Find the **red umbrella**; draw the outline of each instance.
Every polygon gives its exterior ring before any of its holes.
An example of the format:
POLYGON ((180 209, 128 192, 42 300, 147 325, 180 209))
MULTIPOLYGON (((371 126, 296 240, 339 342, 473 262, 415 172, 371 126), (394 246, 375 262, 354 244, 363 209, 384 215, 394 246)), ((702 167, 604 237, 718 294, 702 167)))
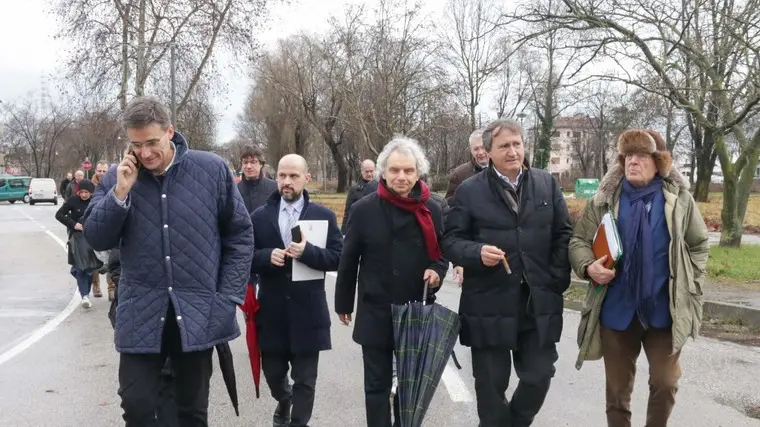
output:
POLYGON ((261 372, 261 357, 255 321, 255 315, 259 308, 259 303, 256 296, 256 285, 249 282, 244 304, 241 307, 245 315, 246 329, 246 339, 251 365, 256 394, 257 399, 260 397, 260 389, 259 391, 261 372))

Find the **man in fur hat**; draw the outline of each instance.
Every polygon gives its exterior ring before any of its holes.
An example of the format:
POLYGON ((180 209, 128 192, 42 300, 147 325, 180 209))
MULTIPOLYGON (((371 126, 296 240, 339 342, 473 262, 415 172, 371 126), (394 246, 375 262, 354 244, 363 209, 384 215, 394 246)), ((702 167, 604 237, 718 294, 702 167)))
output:
POLYGON ((672 167, 672 159, 662 138, 656 131, 635 129, 622 132, 618 142, 618 161, 604 177, 594 198, 589 201, 570 241, 570 260, 575 273, 590 281, 587 308, 582 315, 579 331, 580 352, 576 366, 579 370, 583 361, 603 358, 606 377, 606 413, 609 426, 626 427, 631 425, 631 400, 637 359, 643 346, 650 368, 650 391, 646 425, 653 427, 666 426, 673 407, 681 373, 679 362, 680 351, 688 338, 697 336, 702 318, 702 285, 709 253, 707 228, 683 176, 672 167), (606 256, 596 260, 592 248, 592 242, 603 215, 611 210, 615 216, 623 250, 622 258, 613 266, 606 256))

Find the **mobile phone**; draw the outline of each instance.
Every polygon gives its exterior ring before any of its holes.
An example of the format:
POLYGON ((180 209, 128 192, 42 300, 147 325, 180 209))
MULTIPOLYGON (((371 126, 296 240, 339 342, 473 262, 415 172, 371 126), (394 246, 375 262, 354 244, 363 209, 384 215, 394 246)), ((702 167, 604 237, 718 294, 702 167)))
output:
POLYGON ((291 229, 291 241, 295 243, 300 243, 302 239, 302 235, 301 230, 299 225, 297 225, 291 229))
POLYGON ((139 170, 141 167, 142 166, 138 156, 137 156, 132 148, 130 143, 127 143, 127 151, 126 149, 127 154, 129 154, 135 157, 137 169, 139 170))

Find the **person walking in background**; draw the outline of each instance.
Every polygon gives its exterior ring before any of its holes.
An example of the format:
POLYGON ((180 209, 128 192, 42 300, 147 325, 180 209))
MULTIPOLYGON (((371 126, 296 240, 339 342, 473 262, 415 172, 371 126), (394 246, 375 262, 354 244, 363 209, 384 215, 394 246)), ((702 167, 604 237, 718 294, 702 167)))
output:
POLYGON ((67 172, 66 176, 61 182, 59 188, 59 193, 61 197, 65 199, 65 194, 69 185, 73 179, 73 175, 71 172, 67 172))
POLYGON ((420 177, 429 171, 429 163, 417 142, 404 137, 398 137, 387 143, 377 159, 378 190, 354 203, 337 275, 335 298, 335 310, 344 325, 351 323, 358 281, 358 298, 353 338, 356 343, 362 346, 367 427, 390 427, 399 423, 399 402, 397 396, 393 396, 394 425, 391 420, 391 401, 394 354, 394 340, 391 305, 422 300, 425 285, 429 288, 429 302, 433 301, 448 269, 448 261, 442 256, 439 245, 442 235, 442 211, 439 203, 432 199, 430 191, 420 177))
POLYGON ((473 131, 469 138, 469 144, 471 159, 455 168, 451 173, 445 197, 450 204, 453 199, 456 191, 463 181, 487 168, 489 163, 488 153, 483 144, 483 129, 473 131))
POLYGON ((77 183, 78 187, 78 191, 76 195, 64 201, 63 205, 59 208, 55 215, 56 219, 67 228, 69 238, 68 251, 68 262, 71 266, 71 274, 76 278, 77 284, 82 301, 81 303, 82 307, 87 309, 91 308, 92 304, 89 298, 91 290, 91 283, 93 272, 90 265, 82 265, 74 251, 80 250, 83 252, 93 252, 90 248, 83 249, 76 246, 86 244, 86 241, 79 239, 72 239, 73 236, 83 231, 82 219, 91 201, 91 197, 95 190, 94 185, 88 180, 82 180, 77 183))
POLYGON ((464 181, 457 190, 446 220, 443 252, 451 261, 465 270, 459 309, 462 325, 460 340, 462 345, 471 347, 477 407, 481 427, 526 427, 531 425, 543 405, 553 377, 558 356, 556 345, 561 336, 563 323, 563 294, 570 284, 570 264, 568 258, 568 244, 573 231, 563 195, 556 180, 545 170, 529 168, 524 149, 523 128, 515 120, 501 119, 491 122, 483 131, 483 144, 490 157, 490 165, 485 171, 464 181), (510 380, 512 360, 519 382, 511 400, 504 397, 510 380))
MULTIPOLYGON (((108 297, 109 301, 113 301, 115 294, 114 284, 110 275, 107 271, 108 254, 106 252, 104 263, 104 267, 93 272, 92 283, 92 292, 94 297, 97 298, 103 297, 100 286, 100 274, 106 274, 108 297)), ((95 167, 95 172, 92 179, 92 183, 96 187, 99 185, 102 178, 108 170, 109 166, 108 162, 104 160, 99 160, 95 167)))
MULTIPOLYGON (((455 192, 462 182, 476 174, 487 168, 489 164, 489 155, 483 144, 483 129, 477 129, 470 134, 469 141, 469 149, 471 157, 470 161, 464 163, 455 168, 450 177, 446 192, 444 197, 449 205, 454 199, 455 192)), ((454 265, 454 278, 461 288, 463 282, 464 270, 462 266, 454 265)))
POLYGON ((681 372, 679 361, 682 348, 689 337, 697 338, 702 320, 702 291, 709 254, 708 231, 697 205, 689 191, 689 184, 673 166, 671 156, 662 137, 656 131, 632 129, 624 132, 619 136, 617 162, 609 170, 602 180, 595 196, 589 201, 570 241, 570 260, 578 276, 590 281, 587 298, 588 310, 584 311, 579 332, 580 350, 576 367, 580 368, 584 360, 604 359, 606 387, 606 414, 609 427, 631 427, 631 401, 638 358, 643 347, 649 366, 649 398, 645 425, 649 427, 666 427, 673 408, 681 372), (605 268, 606 256, 596 260, 592 247, 595 234, 606 212, 614 212, 622 245, 622 257, 615 268, 605 268))
POLYGON ((68 200, 77 195, 79 183, 85 178, 83 171, 77 170, 74 174, 74 180, 69 182, 69 183, 65 190, 62 194, 64 200, 68 200))
POLYGON ((297 261, 312 269, 324 272, 337 270, 343 246, 343 239, 334 213, 326 207, 310 201, 308 192, 305 187, 310 178, 306 160, 298 154, 288 154, 279 161, 277 172, 278 191, 272 194, 265 205, 256 210, 252 216, 254 228, 254 255, 252 272, 260 276, 259 291, 260 305, 256 321, 264 375, 273 397, 278 403, 273 416, 273 427, 307 427, 312 415, 320 352, 331 349, 330 316, 325 293, 325 278, 294 282, 293 263, 297 261), (327 222, 327 235, 325 249, 309 243, 309 234, 301 228, 301 241, 292 241, 292 230, 299 220, 327 222), (292 369, 293 386, 289 384, 287 373, 292 369))
POLYGON ((253 252, 252 224, 231 172, 222 159, 213 153, 189 149, 183 136, 174 130, 168 108, 152 97, 135 97, 122 112, 122 122, 130 142, 128 151, 117 168, 108 171, 96 191, 85 218, 84 233, 96 251, 120 247, 121 268, 114 342, 119 353, 119 393, 127 427, 152 425, 158 405, 161 373, 168 355, 172 360, 179 424, 183 427, 208 427, 208 410, 213 346, 236 339, 241 334, 236 317, 237 306, 243 303, 253 252))
POLYGON ((238 188, 244 201, 247 211, 251 214, 259 207, 264 205, 269 197, 277 190, 277 182, 269 178, 262 172, 265 165, 263 154, 259 148, 246 145, 241 154, 242 171, 243 175, 241 180, 238 184, 238 188))
POLYGON ((342 234, 345 235, 351 208, 353 204, 363 197, 377 190, 377 186, 372 184, 374 183, 375 163, 370 159, 365 159, 361 165, 361 180, 349 189, 345 204, 343 219, 341 227, 342 234))

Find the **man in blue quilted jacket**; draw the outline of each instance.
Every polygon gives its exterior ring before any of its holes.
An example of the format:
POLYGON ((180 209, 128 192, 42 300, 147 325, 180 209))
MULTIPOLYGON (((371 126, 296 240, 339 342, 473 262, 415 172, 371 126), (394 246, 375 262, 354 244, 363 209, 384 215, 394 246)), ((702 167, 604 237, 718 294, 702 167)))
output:
POLYGON ((115 338, 116 349, 120 352, 119 388, 126 427, 151 426, 155 419, 162 368, 167 357, 171 358, 174 371, 179 425, 186 427, 208 426, 207 418, 213 346, 238 338, 240 332, 236 317, 237 305, 243 303, 253 252, 253 233, 250 217, 230 171, 223 160, 215 154, 188 149, 186 141, 172 126, 168 109, 153 97, 137 97, 125 108, 122 119, 129 141, 129 147, 121 163, 106 174, 98 187, 88 210, 84 224, 85 236, 95 250, 106 250, 120 246, 121 275, 118 291, 119 304, 116 311, 115 338))

